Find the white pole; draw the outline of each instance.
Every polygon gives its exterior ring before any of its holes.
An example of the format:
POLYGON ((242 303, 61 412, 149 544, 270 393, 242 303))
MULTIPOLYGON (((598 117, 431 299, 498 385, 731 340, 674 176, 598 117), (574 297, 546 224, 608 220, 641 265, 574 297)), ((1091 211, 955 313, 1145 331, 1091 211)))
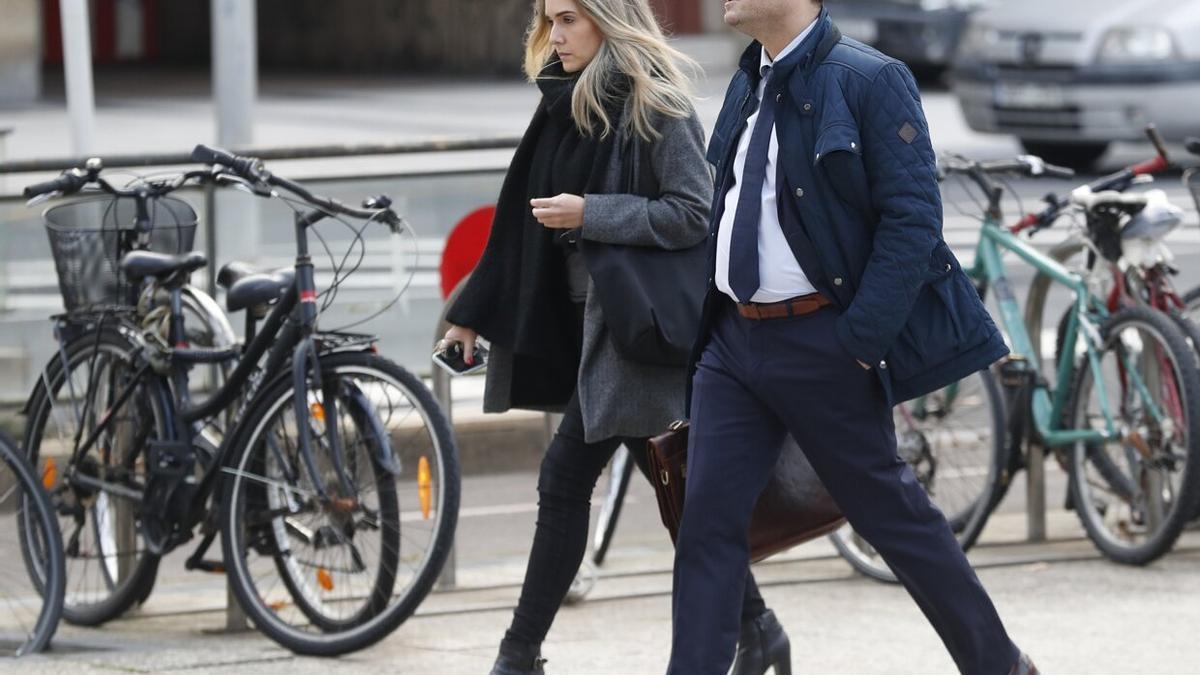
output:
POLYGON ((87 0, 61 0, 61 18, 66 91, 74 145, 74 155, 82 157, 90 155, 93 147, 95 106, 92 73, 92 51, 87 0))
POLYGON ((214 91, 216 110, 217 144, 227 148, 245 148, 253 142, 253 105, 256 97, 257 79, 256 2, 249 0, 212 0, 212 48, 214 91))

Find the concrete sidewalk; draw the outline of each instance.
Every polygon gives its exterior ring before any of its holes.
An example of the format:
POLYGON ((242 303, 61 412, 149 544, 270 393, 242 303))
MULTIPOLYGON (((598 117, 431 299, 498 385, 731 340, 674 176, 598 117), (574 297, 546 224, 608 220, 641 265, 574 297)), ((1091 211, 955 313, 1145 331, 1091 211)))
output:
MULTIPOLYGON (((192 585, 164 584, 141 610, 99 629, 60 628, 54 653, 0 665, 0 669, 24 674, 73 672, 314 673, 487 673, 519 590, 524 556, 500 555, 493 559, 473 557, 459 570, 459 589, 432 593, 415 616, 376 647, 339 659, 296 658, 256 633, 224 634, 220 577, 194 576, 192 585)), ((1193 636, 1200 619, 1200 573, 1200 533, 1187 533, 1175 552, 1148 568, 1121 567, 1100 559, 1068 512, 1053 512, 1050 521, 1051 544, 1020 544, 1024 520, 1020 513, 999 514, 989 526, 985 543, 971 553, 1013 636, 1049 674, 1194 673, 1200 660, 1200 645, 1193 636)), ((952 674, 954 669, 931 628, 902 589, 858 577, 822 539, 755 567, 766 597, 790 632, 797 672, 896 675, 952 674)), ((549 673, 662 673, 668 653, 671 550, 659 533, 659 544, 625 542, 613 551, 585 602, 563 609, 544 648, 549 673)))

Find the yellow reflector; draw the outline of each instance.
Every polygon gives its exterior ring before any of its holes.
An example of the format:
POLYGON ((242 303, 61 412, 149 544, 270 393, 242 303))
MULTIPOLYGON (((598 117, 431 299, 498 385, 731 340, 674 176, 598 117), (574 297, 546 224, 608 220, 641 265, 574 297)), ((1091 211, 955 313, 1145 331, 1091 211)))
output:
POLYGON ((310 411, 313 417, 318 421, 324 423, 325 421, 325 413, 323 405, 317 402, 315 402, 310 405, 310 411))
POLYGON ((423 518, 427 520, 430 518, 432 495, 432 480, 429 462, 426 456, 421 456, 419 460, 417 476, 418 488, 418 492, 423 518))
POLYGON ((333 590, 334 586, 333 580, 331 575, 325 568, 319 568, 317 572, 317 580, 321 588, 328 592, 333 590))
POLYGON ((42 483, 45 489, 49 491, 53 488, 57 481, 58 476, 56 462, 55 458, 48 458, 42 473, 42 483))

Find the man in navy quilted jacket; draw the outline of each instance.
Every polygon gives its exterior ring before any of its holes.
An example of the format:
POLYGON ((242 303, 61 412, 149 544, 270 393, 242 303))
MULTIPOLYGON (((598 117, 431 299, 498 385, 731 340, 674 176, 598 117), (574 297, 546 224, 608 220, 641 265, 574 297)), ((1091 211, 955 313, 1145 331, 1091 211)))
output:
POLYGON ((857 532, 879 551, 937 631, 959 670, 972 675, 1025 675, 1038 672, 1014 644, 944 518, 897 453, 892 405, 943 387, 988 366, 1008 351, 973 287, 941 237, 942 208, 929 132, 912 75, 903 64, 840 34, 818 0, 730 0, 724 3, 726 22, 755 39, 741 59, 713 133, 707 157, 717 174, 710 232, 710 279, 701 332, 694 352, 687 490, 675 561, 673 645, 669 673, 726 674, 739 643, 737 672, 790 672, 788 641, 773 614, 764 615, 751 632, 739 634, 739 605, 748 557, 747 531, 753 506, 775 465, 784 435, 791 433, 857 532))

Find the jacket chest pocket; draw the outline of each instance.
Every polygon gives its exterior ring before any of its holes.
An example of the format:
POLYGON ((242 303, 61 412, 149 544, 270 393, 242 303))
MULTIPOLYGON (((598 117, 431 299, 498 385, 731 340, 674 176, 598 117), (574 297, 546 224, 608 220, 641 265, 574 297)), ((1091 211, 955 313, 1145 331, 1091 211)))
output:
POLYGON ((828 181, 836 195, 846 204, 855 209, 870 222, 874 221, 866 172, 863 162, 860 132, 853 124, 846 122, 836 122, 822 129, 816 140, 813 165, 828 181))

